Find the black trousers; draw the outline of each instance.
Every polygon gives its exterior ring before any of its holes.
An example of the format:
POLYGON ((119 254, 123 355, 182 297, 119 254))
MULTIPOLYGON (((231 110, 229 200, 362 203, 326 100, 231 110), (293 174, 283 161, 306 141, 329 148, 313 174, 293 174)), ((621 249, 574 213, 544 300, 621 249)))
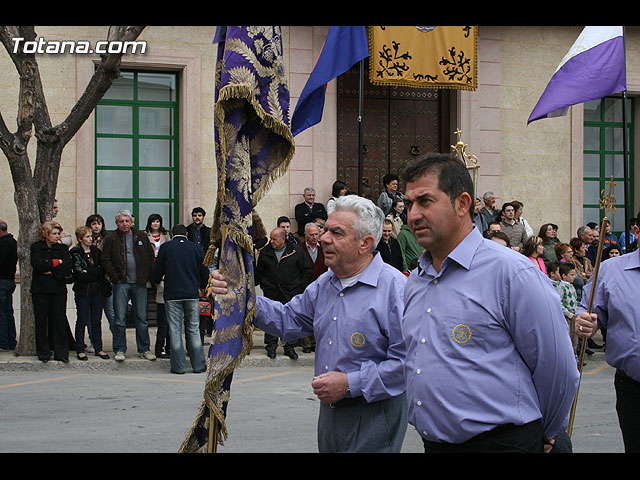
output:
POLYGON ((537 420, 520 426, 512 424, 500 425, 489 431, 480 434, 460 444, 453 444, 427 441, 423 438, 426 453, 544 453, 544 435, 541 420, 537 420))
POLYGON ((44 361, 49 360, 51 353, 51 349, 49 339, 52 339, 55 360, 68 360, 69 348, 69 342, 68 335, 69 327, 66 316, 66 305, 67 301, 66 294, 53 294, 33 293, 32 297, 34 310, 35 324, 36 352, 39 359, 44 361))
POLYGON ((617 370, 615 375, 614 382, 616 393, 616 409, 621 430, 626 453, 640 453, 640 382, 629 377, 621 371, 617 370))

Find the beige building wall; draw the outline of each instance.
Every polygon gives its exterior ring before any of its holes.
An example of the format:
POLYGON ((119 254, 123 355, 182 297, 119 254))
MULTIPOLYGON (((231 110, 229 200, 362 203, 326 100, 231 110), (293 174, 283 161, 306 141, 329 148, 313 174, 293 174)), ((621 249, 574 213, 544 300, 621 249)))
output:
MULTIPOLYGON (((526 121, 557 66, 581 31, 580 26, 480 26, 478 47, 478 89, 474 91, 457 91, 452 95, 450 135, 452 145, 456 140, 454 132, 459 127, 470 152, 478 157, 480 166, 478 194, 491 189, 498 197, 498 203, 517 199, 525 204, 524 216, 536 231, 542 223, 552 222, 560 225, 559 238, 568 240, 582 222, 582 105, 572 107, 567 117, 539 120, 527 126, 526 121)), ((211 44, 216 26, 149 26, 139 38, 148 42, 146 54, 125 56, 123 66, 177 70, 181 73, 180 101, 180 200, 182 221, 189 224, 191 208, 200 204, 208 212, 207 225, 213 221, 217 187, 213 129, 214 72, 217 46, 211 44)), ((336 80, 328 84, 322 122, 295 137, 296 152, 288 172, 275 183, 257 208, 267 228, 273 228, 279 215, 294 216, 294 206, 301 201, 305 186, 315 186, 318 201, 326 203, 336 174, 336 112, 336 80)), ((58 218, 66 231, 71 232, 93 211, 94 145, 93 116, 64 150, 57 192, 60 210, 58 218)), ((89 79, 97 56, 68 55, 39 55, 38 60, 53 124, 62 121, 80 96, 89 79)), ((290 81, 291 114, 319 54, 328 30, 327 26, 283 26, 283 44, 290 81)), ((17 112, 18 76, 7 55, 0 55, 0 110, 10 129, 14 131, 17 112)), ((17 234, 18 222, 9 167, 3 156, 0 167, 0 218, 7 220, 11 231, 17 234)), ((37 27, 36 32, 47 39, 83 40, 98 41, 106 38, 107 27, 48 27, 37 27)), ((629 97, 640 92, 640 30, 627 26, 627 72, 629 97)), ((35 142, 33 138, 29 146, 31 158, 35 159, 35 142)))

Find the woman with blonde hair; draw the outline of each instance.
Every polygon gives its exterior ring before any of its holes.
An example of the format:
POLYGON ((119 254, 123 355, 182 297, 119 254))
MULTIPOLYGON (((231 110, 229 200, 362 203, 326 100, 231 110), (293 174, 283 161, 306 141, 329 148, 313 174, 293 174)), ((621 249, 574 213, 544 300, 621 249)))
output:
POLYGON ((51 220, 43 223, 40 230, 40 240, 32 244, 30 250, 30 260, 33 271, 31 289, 35 321, 36 350, 38 358, 46 363, 51 357, 50 337, 52 341, 55 361, 68 362, 69 344, 68 332, 69 328, 66 317, 67 285, 71 280, 72 263, 67 246, 59 242, 63 229, 59 223, 51 220))
POLYGON ((544 243, 542 238, 538 236, 529 236, 523 246, 521 253, 527 257, 547 276, 547 272, 544 260, 543 261, 542 255, 544 252, 544 243))

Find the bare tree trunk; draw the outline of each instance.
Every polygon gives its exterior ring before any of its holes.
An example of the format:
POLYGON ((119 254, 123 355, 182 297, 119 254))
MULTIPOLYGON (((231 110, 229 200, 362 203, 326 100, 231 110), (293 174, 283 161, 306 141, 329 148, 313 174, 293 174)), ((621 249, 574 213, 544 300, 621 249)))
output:
MULTIPOLYGON (((20 93, 16 132, 11 134, 0 113, 0 148, 8 159, 15 191, 14 199, 19 215, 18 254, 21 284, 21 316, 19 340, 16 350, 16 355, 35 355, 35 327, 30 289, 32 277, 32 270, 30 262, 30 246, 39 239, 39 231, 41 223, 51 218, 63 150, 92 112, 99 101, 118 76, 122 54, 112 54, 104 55, 85 91, 64 121, 56 126, 52 126, 41 82, 37 61, 35 55, 13 51, 13 38, 20 37, 32 42, 37 36, 33 27, 27 26, 14 27, 0 26, 0 39, 20 75, 20 93), (27 147, 33 131, 37 141, 35 168, 32 173, 27 147)), ((144 27, 110 27, 107 36, 108 40, 131 41, 137 39, 144 27)))

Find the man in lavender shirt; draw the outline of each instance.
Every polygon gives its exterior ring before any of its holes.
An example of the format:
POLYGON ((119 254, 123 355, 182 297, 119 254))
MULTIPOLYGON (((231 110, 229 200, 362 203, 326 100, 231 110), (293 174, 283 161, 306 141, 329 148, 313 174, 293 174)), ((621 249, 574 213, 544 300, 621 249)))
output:
POLYGON ((589 338, 601 327, 606 328, 606 362, 616 369, 614 384, 616 392, 616 408, 626 453, 640 453, 640 345, 637 340, 640 333, 640 316, 637 305, 637 293, 640 287, 640 250, 617 257, 610 258, 600 264, 598 277, 593 299, 592 314, 588 315, 588 305, 591 293, 592 279, 584 286, 582 299, 576 311, 575 333, 584 338, 589 338))
POLYGON ((550 449, 544 445, 566 430, 570 408, 577 389, 579 377, 567 324, 563 316, 560 301, 549 280, 521 254, 485 239, 472 222, 473 206, 473 186, 470 175, 461 161, 448 155, 430 154, 419 159, 404 172, 406 204, 408 208, 408 223, 419 244, 426 249, 407 282, 403 326, 407 347, 405 370, 410 422, 422 437, 426 452, 541 452, 550 449))
MULTIPOLYGON (((403 301, 406 277, 395 268, 383 262, 379 253, 375 249, 381 237, 384 218, 382 211, 369 200, 353 195, 339 197, 326 223, 326 232, 321 238, 327 271, 286 304, 270 300, 262 296, 257 297, 255 325, 285 341, 310 335, 316 337, 315 375, 312 382, 313 391, 321 401, 318 422, 318 447, 320 452, 400 452, 407 428, 407 405, 403 367, 406 351, 402 329, 403 301)), ((216 270, 211 283, 214 293, 225 293, 226 284, 216 270)))

